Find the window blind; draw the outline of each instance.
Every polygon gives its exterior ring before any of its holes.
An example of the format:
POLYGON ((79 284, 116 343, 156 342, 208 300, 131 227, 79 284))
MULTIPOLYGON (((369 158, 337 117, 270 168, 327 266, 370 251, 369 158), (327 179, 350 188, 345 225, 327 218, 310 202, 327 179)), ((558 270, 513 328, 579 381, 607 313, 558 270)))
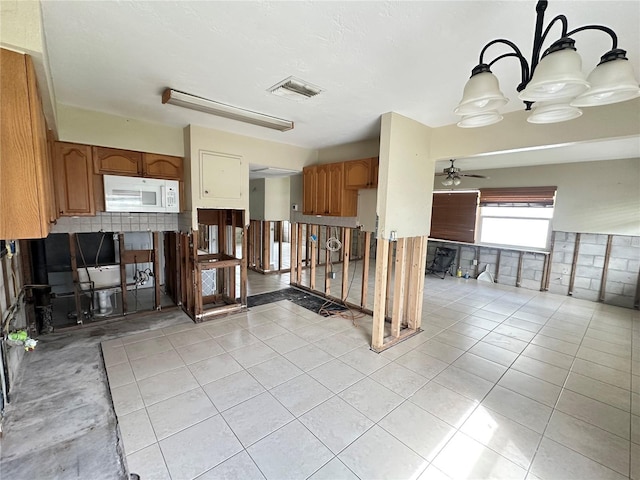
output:
POLYGON ((546 186, 544 187, 497 188, 488 188, 480 190, 480 206, 492 205, 533 206, 553 206, 557 186, 546 186))
POLYGON ((477 212, 478 196, 478 192, 466 192, 462 193, 446 192, 434 192, 433 197, 430 237, 438 239, 456 241, 470 243, 474 243, 477 212))

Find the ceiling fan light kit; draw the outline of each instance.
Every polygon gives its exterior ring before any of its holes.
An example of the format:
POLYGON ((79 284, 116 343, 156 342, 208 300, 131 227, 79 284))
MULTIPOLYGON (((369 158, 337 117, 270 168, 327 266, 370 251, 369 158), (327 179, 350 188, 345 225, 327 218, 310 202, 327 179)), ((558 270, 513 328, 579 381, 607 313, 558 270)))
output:
POLYGON ((578 107, 595 106, 621 102, 640 97, 640 87, 624 50, 617 48, 617 34, 608 27, 600 25, 586 25, 569 31, 566 16, 558 15, 544 28, 544 13, 548 5, 548 0, 538 0, 536 8, 537 16, 530 64, 524 57, 517 45, 506 39, 495 39, 486 44, 481 51, 478 65, 473 68, 471 76, 464 88, 463 97, 454 113, 463 117, 458 126, 468 128, 490 125, 502 119, 495 120, 499 114, 497 109, 508 102, 500 90, 498 81, 489 68, 502 58, 513 57, 519 59, 521 70, 521 82, 516 89, 526 106, 526 110, 530 110, 535 102, 541 102, 527 120, 531 123, 554 123, 579 117, 582 112, 578 107), (575 47, 574 34, 586 30, 597 30, 608 34, 612 41, 612 49, 603 55, 600 62, 586 79, 582 71, 582 60, 575 47), (556 22, 563 24, 560 38, 541 54, 543 45, 551 29, 556 22), (506 45, 511 51, 499 55, 490 62, 485 62, 484 55, 493 44, 506 45))
POLYGON ((435 176, 445 176, 445 178, 441 183, 445 186, 457 186, 461 184, 461 177, 470 177, 486 179, 490 178, 485 176, 476 174, 462 173, 460 169, 454 166, 455 159, 450 159, 451 164, 450 167, 445 168, 442 173, 436 173, 435 176))
POLYGON ((294 128, 294 123, 291 121, 244 109, 228 105, 179 91, 168 88, 163 92, 162 99, 162 103, 174 105, 214 115, 260 126, 281 131, 286 131, 294 128))

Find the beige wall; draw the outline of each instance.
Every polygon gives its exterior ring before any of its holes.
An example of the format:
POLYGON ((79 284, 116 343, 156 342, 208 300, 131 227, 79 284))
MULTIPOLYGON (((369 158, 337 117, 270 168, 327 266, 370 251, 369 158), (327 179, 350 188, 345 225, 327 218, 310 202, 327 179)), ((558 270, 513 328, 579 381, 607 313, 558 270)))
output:
POLYGON ((250 220, 265 220, 265 189, 266 191, 265 179, 254 179, 249 181, 249 212, 250 220))
POLYGON ((184 132, 183 128, 148 122, 75 107, 58 103, 58 134, 59 140, 64 141, 147 152, 179 156, 185 156, 184 132))
POLYGON ((265 220, 276 221, 290 220, 290 177, 279 177, 277 178, 266 178, 265 183, 264 208, 265 220))
POLYGON ((54 89, 52 85, 47 51, 42 28, 42 15, 39 1, 29 0, 1 0, 0 5, 0 47, 30 55, 33 61, 37 79, 39 91, 42 99, 44 114, 46 118, 48 128, 56 132, 57 126, 54 89))
POLYGON ((380 159, 377 202, 377 211, 379 218, 377 238, 389 239, 393 230, 398 238, 402 238, 429 235, 430 226, 434 161, 429 160, 429 149, 432 129, 413 120, 395 113, 387 113, 382 116, 380 151, 380 159))
POLYGON ((490 152, 497 152, 550 145, 560 145, 570 143, 638 135, 640 131, 640 99, 611 105, 583 109, 583 115, 577 119, 567 122, 543 125, 536 125, 526 122, 529 112, 521 110, 504 115, 504 120, 488 127, 466 129, 457 127, 455 124, 433 129, 430 152, 430 157, 437 160, 442 159, 470 156, 490 152))
MULTIPOLYGON (((469 178, 465 178, 460 188, 522 187, 527 186, 557 186, 556 208, 554 212, 553 229, 559 231, 640 236, 640 159, 632 159, 578 163, 484 170, 478 172, 491 178, 485 180, 469 178)), ((434 183, 434 189, 444 189, 440 182, 441 178, 437 178, 434 183)))
POLYGON ((372 139, 340 145, 325 148, 318 150, 318 163, 327 163, 338 162, 370 157, 376 157, 379 155, 380 141, 377 137, 376 139, 372 139))
MULTIPOLYGON (((191 171, 190 177, 193 227, 197 229, 196 208, 232 208, 249 210, 249 187, 248 172, 249 164, 300 170, 307 165, 313 164, 317 158, 317 151, 300 147, 268 141, 193 125, 188 127, 191 171), (246 178, 242 185, 242 202, 222 202, 216 205, 210 204, 199 204, 198 195, 199 176, 198 161, 203 151, 235 156, 241 158, 246 178)), ((247 222, 250 216, 246 215, 247 222)))

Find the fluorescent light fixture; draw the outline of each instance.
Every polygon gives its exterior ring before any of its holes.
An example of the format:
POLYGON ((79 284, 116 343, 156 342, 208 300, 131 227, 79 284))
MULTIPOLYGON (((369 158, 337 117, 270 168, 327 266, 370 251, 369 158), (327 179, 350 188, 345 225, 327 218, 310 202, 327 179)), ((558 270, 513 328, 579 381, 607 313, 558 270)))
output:
POLYGON ((294 123, 291 121, 244 109, 228 105, 193 95, 168 88, 163 92, 162 99, 163 104, 170 104, 222 117, 256 125, 281 131, 286 131, 294 128, 294 123))

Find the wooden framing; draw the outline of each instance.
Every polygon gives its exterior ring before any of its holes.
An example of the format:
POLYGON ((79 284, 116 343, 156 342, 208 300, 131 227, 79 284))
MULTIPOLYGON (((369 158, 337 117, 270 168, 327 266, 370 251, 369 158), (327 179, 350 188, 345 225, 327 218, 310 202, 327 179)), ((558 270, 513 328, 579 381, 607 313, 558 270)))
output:
POLYGON ((380 352, 420 332, 422 309, 422 296, 424 289, 424 268, 426 256, 427 237, 399 238, 396 243, 395 254, 395 260, 392 264, 389 259, 394 258, 389 240, 383 239, 378 239, 374 304, 374 315, 371 347, 373 351, 380 352), (387 306, 390 297, 386 294, 391 276, 389 270, 393 267, 394 288, 390 335, 385 338, 384 334, 387 306))
POLYGON ((391 336, 398 337, 400 333, 401 325, 404 314, 405 291, 406 279, 406 263, 407 259, 405 253, 405 244, 408 239, 399 238, 396 243, 394 288, 392 314, 391 332, 391 336))
POLYGON ((576 233, 576 236, 574 248, 572 264, 571 269, 569 285, 568 290, 568 295, 572 297, 574 286, 576 273, 576 269, 579 253, 579 249, 581 237, 581 233, 576 233))
POLYGON ((609 234, 607 237, 607 243, 605 253, 604 263, 602 268, 602 272, 600 288, 599 295, 599 301, 602 302, 605 300, 606 282, 607 281, 608 267, 610 259, 612 246, 613 235, 609 234))
POLYGON ((371 346, 374 351, 382 351, 384 348, 384 336, 386 305, 388 296, 387 293, 388 269, 389 248, 389 240, 382 238, 378 238, 377 244, 375 282, 374 305, 374 310, 372 334, 372 342, 371 346))
POLYGON ((297 263, 298 240, 297 231, 298 231, 296 222, 291 225, 291 237, 290 260, 290 283, 297 284, 297 270, 298 272, 297 263))
POLYGON ((524 252, 520 251, 518 257, 518 262, 516 280, 516 287, 520 287, 521 286, 522 276, 523 264, 524 256, 524 252))
POLYGON ((198 209, 198 222, 208 226, 217 226, 218 236, 218 251, 214 253, 199 253, 197 231, 189 235, 180 234, 180 262, 183 273, 180 279, 184 282, 182 292, 184 301, 183 308, 195 322, 201 322, 223 314, 228 314, 247 307, 247 272, 249 260, 253 255, 254 250, 249 244, 249 236, 254 236, 259 223, 252 222, 245 224, 243 210, 202 210, 198 209), (215 269, 216 286, 212 294, 203 297, 202 286, 202 273, 215 269), (238 259, 236 242, 238 225, 242 225, 242 257, 238 259), (239 283, 240 298, 238 302, 237 272, 240 268, 239 283))
MULTIPOLYGON (((330 273, 332 272, 331 255, 331 251, 325 248, 325 260, 324 291, 325 295, 329 296, 331 293, 331 282, 330 273)), ((330 227, 326 226, 325 229, 325 241, 330 238, 330 227)))
POLYGON ((270 245, 270 231, 271 221, 262 221, 262 251, 261 260, 262 270, 266 271, 270 270, 271 263, 270 252, 271 252, 270 245))
POLYGON ((371 243, 371 232, 364 232, 364 243, 362 281, 361 298, 360 304, 361 308, 366 308, 367 303, 368 291, 368 286, 369 266, 370 260, 369 255, 371 243))
POLYGON ((297 262, 296 269, 296 283, 301 284, 302 274, 302 250, 303 230, 303 224, 299 223, 297 225, 298 230, 297 235, 298 242, 296 247, 297 249, 297 253, 296 258, 297 262))
POLYGON ((555 230, 551 234, 550 247, 550 251, 548 255, 546 255, 545 262, 543 269, 543 274, 541 286, 541 291, 548 291, 549 289, 551 269, 552 264, 555 245, 555 230))
POLYGON ((311 235, 315 236, 316 240, 311 242, 311 250, 310 259, 311 263, 310 268, 310 286, 311 290, 315 290, 316 286, 316 272, 317 254, 318 232, 318 226, 314 224, 311 228, 311 235))
POLYGON ((349 263, 351 247, 351 230, 347 228, 342 228, 342 261, 343 259, 342 268, 342 283, 341 298, 343 302, 346 301, 348 293, 349 285, 349 263))

